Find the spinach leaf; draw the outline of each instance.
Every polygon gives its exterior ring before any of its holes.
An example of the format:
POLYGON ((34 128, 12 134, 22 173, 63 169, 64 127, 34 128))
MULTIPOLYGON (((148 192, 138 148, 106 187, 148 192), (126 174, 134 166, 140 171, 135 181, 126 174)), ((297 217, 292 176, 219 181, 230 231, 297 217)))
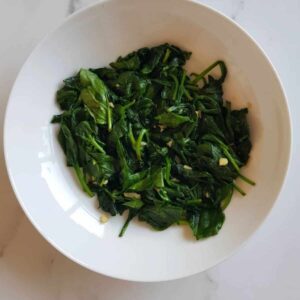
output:
POLYGON ((227 75, 227 68, 223 60, 218 60, 199 73, 188 74, 184 66, 192 54, 174 45, 165 43, 154 47, 145 47, 118 58, 107 67, 91 69, 82 69, 75 75, 66 79, 62 87, 57 91, 56 100, 62 112, 52 118, 51 122, 59 126, 58 139, 65 154, 67 166, 72 167, 84 192, 91 196, 96 195, 101 209, 113 216, 122 215, 126 210, 128 214, 119 236, 123 236, 133 218, 149 223, 155 230, 163 230, 174 224, 188 224, 197 240, 218 234, 225 219, 224 211, 229 204, 235 190, 246 195, 236 182, 238 178, 252 185, 256 185, 253 181, 241 174, 242 167, 248 162, 252 146, 249 126, 247 118, 248 109, 233 110, 230 102, 223 99, 223 84, 227 75), (217 70, 218 76, 213 76, 217 70))
POLYGON ((78 142, 84 144, 92 150, 90 151, 98 151, 102 153, 105 153, 104 148, 103 150, 104 145, 97 137, 97 128, 94 127, 94 131, 92 128, 89 122, 85 121, 81 121, 76 127, 75 130, 75 134, 77 138, 78 142))
POLYGON ((225 217, 223 213, 220 209, 204 209, 199 212, 193 212, 189 218, 189 224, 193 232, 193 233, 197 240, 211 236, 216 235, 219 231, 224 223, 225 217))
POLYGON ((144 221, 150 224, 154 229, 159 230, 163 230, 167 228, 173 224, 178 222, 183 218, 184 210, 183 208, 170 205, 166 205, 164 206, 145 206, 141 211, 139 215, 139 220, 144 221))
POLYGON ((93 192, 90 189, 84 178, 84 176, 81 168, 78 161, 78 151, 77 146, 74 140, 71 132, 67 126, 63 124, 62 124, 60 129, 58 138, 61 145, 66 155, 67 163, 67 165, 73 167, 75 171, 82 188, 89 196, 93 196, 93 192))
POLYGON ((130 208, 138 209, 142 207, 144 205, 143 201, 142 201, 139 199, 134 199, 129 201, 128 201, 123 204, 124 205, 130 208))
POLYGON ((64 80, 64 86, 60 89, 58 90, 56 95, 58 104, 62 110, 67 110, 75 106, 78 102, 78 100, 81 88, 80 87, 79 77, 77 74, 76 76, 68 78, 69 79, 64 80))
POLYGON ((134 53, 131 53, 125 57, 124 58, 120 57, 117 60, 117 61, 110 64, 111 67, 117 70, 123 71, 128 70, 135 70, 139 69, 140 65, 140 61, 139 57, 136 52, 132 52, 134 53))
POLYGON ((244 164, 248 161, 250 152, 252 147, 252 144, 250 140, 250 133, 249 126, 247 120, 248 109, 244 108, 246 109, 236 110, 235 110, 231 112, 231 124, 233 132, 236 150, 236 153, 242 163, 244 164))
POLYGON ((182 116, 174 113, 172 112, 165 112, 155 117, 155 119, 159 121, 160 124, 165 126, 173 128, 177 127, 182 124, 190 121, 190 118, 186 116, 182 116))
POLYGON ((108 96, 108 92, 107 88, 102 80, 95 74, 89 70, 81 69, 80 74, 80 80, 81 84, 84 88, 81 90, 80 97, 87 108, 95 120, 97 124, 108 124, 108 131, 111 131, 112 125, 112 116, 111 109, 109 103, 108 96))

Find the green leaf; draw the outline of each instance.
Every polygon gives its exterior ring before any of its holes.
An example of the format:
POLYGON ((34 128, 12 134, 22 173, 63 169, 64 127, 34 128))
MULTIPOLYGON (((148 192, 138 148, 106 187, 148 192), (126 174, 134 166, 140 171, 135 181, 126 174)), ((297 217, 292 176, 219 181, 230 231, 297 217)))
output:
POLYGON ((231 123, 234 136, 235 144, 236 148, 236 152, 241 162, 245 164, 248 161, 250 152, 252 147, 252 144, 250 140, 250 133, 249 126, 247 120, 248 109, 240 109, 242 110, 238 110, 232 111, 231 116, 231 123))
POLYGON ((111 63, 110 66, 115 69, 120 70, 135 70, 139 69, 140 65, 140 60, 137 54, 138 53, 133 52, 123 58, 124 57, 119 57, 116 62, 111 63))
POLYGON ((60 129, 58 138, 63 149, 66 155, 67 163, 68 166, 70 166, 74 167, 77 177, 80 183, 82 188, 89 196, 93 196, 93 192, 90 189, 86 183, 84 179, 84 176, 78 162, 78 151, 77 146, 74 140, 71 132, 67 126, 63 124, 62 124, 60 129))
POLYGON ((83 87, 86 87, 81 90, 80 97, 95 120, 99 124, 108 124, 108 130, 110 131, 112 127, 112 114, 111 109, 109 103, 108 94, 108 90, 104 83, 97 75, 90 71, 85 69, 81 69, 80 74, 80 81, 83 87))
POLYGON ((163 125, 168 127, 175 128, 184 123, 192 121, 191 120, 190 118, 186 116, 182 116, 172 112, 165 112, 155 117, 155 119, 159 121, 159 124, 163 125))
POLYGON ((196 212, 191 215, 189 219, 189 224, 193 232, 193 233, 197 240, 202 238, 206 238, 210 236, 216 235, 222 227, 223 223, 224 223, 225 217, 222 211, 221 210, 213 209, 207 209, 205 210, 201 210, 200 212, 196 212))
POLYGON ((58 91, 57 94, 57 101, 60 106, 61 109, 63 110, 67 110, 71 108, 77 101, 79 97, 79 93, 77 90, 66 87, 64 87, 58 91))
POLYGON ((157 48, 152 48, 150 51, 149 59, 146 64, 145 63, 141 71, 143 74, 148 74, 152 72, 159 63, 162 58, 164 53, 164 49, 161 47, 155 47, 157 48))
POLYGON ((62 124, 59 132, 58 137, 60 143, 66 155, 67 163, 68 166, 76 166, 78 163, 78 151, 77 146, 70 130, 66 125, 62 124))
POLYGON ((80 85, 79 78, 77 75, 64 80, 64 86, 60 89, 57 91, 56 98, 59 105, 62 110, 68 110, 77 105, 80 91, 80 85))
POLYGON ((162 167, 154 166, 148 170, 145 177, 131 185, 130 185, 129 189, 133 191, 142 191, 151 188, 160 188, 164 186, 163 171, 162 167))
POLYGON ((128 201, 123 204, 123 205, 134 209, 138 209, 142 207, 144 204, 142 200, 137 199, 133 199, 133 200, 128 201))
POLYGON ((153 206, 145 206, 141 211, 139 215, 139 220, 144 221, 151 225, 154 229, 159 230, 163 230, 167 228, 173 224, 178 222, 183 218, 184 210, 180 207, 178 207, 170 205, 166 205, 161 207, 153 206))
POLYGON ((86 121, 82 121, 76 126, 75 130, 75 134, 77 138, 79 143, 83 143, 90 147, 91 151, 98 151, 105 154, 105 150, 103 148, 104 144, 97 138, 97 130, 91 128, 90 124, 86 121))
POLYGON ((221 209, 224 210, 229 204, 232 198, 233 192, 233 184, 222 185, 218 190, 217 188, 216 194, 216 198, 217 200, 220 204, 221 209))
POLYGON ((81 90, 80 98, 83 102, 93 118, 97 124, 103 124, 101 125, 107 124, 107 106, 106 104, 101 102, 96 98, 96 94, 94 90, 90 87, 81 90))
POLYGON ((88 157, 88 159, 84 167, 84 169, 89 175, 93 177, 99 182, 108 179, 113 175, 115 174, 116 170, 114 165, 115 161, 114 160, 111 156, 101 153, 90 153, 88 157))
POLYGON ((113 216, 115 216, 118 212, 116 204, 117 197, 114 195, 115 194, 110 192, 106 189, 99 189, 97 192, 99 205, 104 211, 109 213, 113 216))

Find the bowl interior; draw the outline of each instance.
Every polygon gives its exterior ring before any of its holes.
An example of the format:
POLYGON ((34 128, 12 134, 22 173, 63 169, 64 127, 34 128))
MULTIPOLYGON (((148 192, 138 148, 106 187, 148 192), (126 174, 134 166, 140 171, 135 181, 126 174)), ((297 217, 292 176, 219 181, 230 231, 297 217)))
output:
POLYGON ((70 18, 40 44, 27 61, 15 84, 8 105, 5 128, 5 152, 10 178, 21 205, 37 229, 58 249, 73 260, 90 269, 113 277, 141 281, 155 281, 179 278, 205 270, 228 256, 254 232, 269 212, 280 190, 287 168, 290 149, 290 127, 288 111, 282 89, 271 65, 256 44, 239 28, 229 20, 208 8, 190 1, 160 1, 123 0, 102 2, 70 18), (226 210, 226 221, 218 236, 202 241, 194 241, 188 229, 181 226, 175 226, 163 232, 155 232, 142 223, 133 222, 122 239, 117 237, 125 217, 112 217, 106 225, 99 222, 100 213, 95 199, 89 199, 80 189, 71 170, 66 167, 64 157, 56 138, 57 127, 49 124, 52 115, 60 112, 55 101, 55 93, 62 80, 82 68, 105 66, 118 57, 143 46, 152 46, 166 42, 172 43, 194 53, 188 64, 188 70, 198 72, 217 59, 223 59, 228 66, 229 74, 225 84, 225 96, 236 108, 247 106, 250 112, 249 116, 253 145, 250 162, 242 171, 258 183, 254 188, 239 183, 248 193, 244 198, 235 193, 231 204, 226 210))

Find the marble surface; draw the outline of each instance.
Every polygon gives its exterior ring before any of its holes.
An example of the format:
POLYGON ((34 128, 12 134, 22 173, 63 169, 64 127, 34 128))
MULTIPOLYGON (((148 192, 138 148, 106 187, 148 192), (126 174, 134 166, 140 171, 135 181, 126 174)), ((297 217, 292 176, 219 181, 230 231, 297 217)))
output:
POLYGON ((185 279, 170 282, 156 283, 135 283, 111 279, 89 271, 68 260, 45 241, 36 231, 23 213, 15 197, 8 180, 3 156, 2 133, 4 114, 8 96, 14 80, 22 64, 33 48, 45 34, 54 28, 68 15, 81 8, 96 1, 93 0, 0 0, 0 141, 0 299, 13 299, 27 300, 70 299, 74 300, 87 299, 129 299, 157 300, 166 298, 195 300, 208 299, 212 300, 223 299, 237 300, 242 299, 300 299, 300 229, 299 225, 300 193, 298 186, 300 162, 298 155, 300 151, 300 141, 298 120, 300 113, 299 87, 300 53, 300 0, 275 1, 271 0, 210 0, 200 1, 219 10, 234 20, 247 30, 259 43, 271 59, 278 71, 286 90, 293 119, 294 134, 293 156, 286 184, 276 205, 264 224, 252 239, 230 259, 208 271, 185 279))

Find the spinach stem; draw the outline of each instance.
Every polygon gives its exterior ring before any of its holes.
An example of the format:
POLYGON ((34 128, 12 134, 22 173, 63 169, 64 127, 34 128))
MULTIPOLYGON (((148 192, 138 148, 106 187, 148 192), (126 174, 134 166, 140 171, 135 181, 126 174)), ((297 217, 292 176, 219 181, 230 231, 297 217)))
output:
POLYGON ((187 84, 186 86, 186 90, 187 89, 194 91, 199 91, 199 87, 195 85, 187 84))
POLYGON ((193 98, 190 94, 190 92, 186 89, 184 87, 184 93, 189 100, 192 100, 193 98))
POLYGON ((136 153, 138 160, 141 160, 141 151, 142 145, 141 145, 143 138, 147 131, 146 129, 142 129, 139 134, 138 138, 136 142, 136 153))
POLYGON ((90 141, 93 146, 102 153, 105 154, 106 154, 105 150, 95 141, 93 137, 91 137, 90 141))
POLYGON ((234 158, 233 158, 229 152, 226 148, 223 148, 223 150, 224 154, 231 163, 236 171, 239 172, 240 169, 234 158))
POLYGON ((107 100, 107 117, 108 127, 108 131, 111 132, 112 128, 112 113, 111 109, 109 105, 109 103, 107 100))
POLYGON ((254 186, 255 185, 257 184, 252 180, 248 178, 240 173, 237 175, 244 181, 249 184, 254 186))
POLYGON ((162 62, 163 62, 164 65, 167 61, 171 53, 170 49, 168 48, 167 48, 162 62))
POLYGON ((213 97, 206 95, 199 95, 195 98, 202 100, 206 100, 207 99, 213 103, 217 102, 216 101, 213 97))
POLYGON ((243 196, 247 195, 246 194, 241 188, 234 183, 233 182, 233 187, 243 196))
POLYGON ((122 237, 127 229, 130 222, 135 216, 137 214, 133 213, 131 212, 133 211, 129 210, 129 213, 127 218, 119 234, 119 237, 122 237))
POLYGON ((174 100, 176 100, 177 96, 178 89, 179 85, 178 79, 172 74, 169 76, 174 80, 174 84, 175 84, 174 90, 172 98, 174 100))
POLYGON ((220 82, 223 82, 226 76, 227 72, 227 70, 224 62, 220 60, 218 60, 203 71, 193 79, 192 83, 196 83, 202 79, 213 69, 217 66, 219 66, 221 71, 221 75, 219 79, 220 82))
POLYGON ((135 150, 136 146, 136 141, 134 137, 132 129, 132 125, 130 123, 129 126, 129 131, 128 135, 133 149, 135 150))
POLYGON ((184 92, 184 84, 186 77, 186 72, 184 69, 183 72, 180 84, 178 89, 177 102, 179 103, 181 99, 184 92))
POLYGON ((81 185, 81 186, 84 191, 85 192, 91 197, 95 196, 94 195, 94 194, 90 189, 87 184, 84 178, 83 173, 80 167, 76 165, 77 166, 74 166, 75 171, 78 179, 81 185))

